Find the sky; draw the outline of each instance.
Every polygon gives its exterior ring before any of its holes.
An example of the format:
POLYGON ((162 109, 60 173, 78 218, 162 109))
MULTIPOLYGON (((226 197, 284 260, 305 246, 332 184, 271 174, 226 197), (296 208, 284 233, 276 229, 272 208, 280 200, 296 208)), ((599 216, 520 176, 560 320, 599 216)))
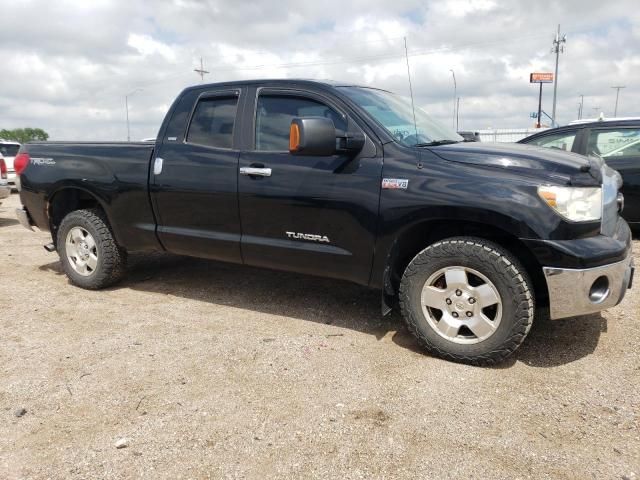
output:
MULTIPOLYGON (((437 119, 453 126, 454 98, 453 69, 460 99, 459 128, 465 130, 532 127, 531 112, 537 111, 538 85, 529 83, 529 72, 553 72, 555 59, 551 46, 559 23, 567 39, 559 64, 557 119, 561 125, 577 118, 580 95, 584 95, 584 117, 613 116, 616 92, 611 86, 622 85, 617 116, 640 116, 640 10, 636 0, 499 1, 495 0, 369 0, 275 1, 167 0, 163 1, 71 0, 0 0, 3 19, 0 31, 0 52, 4 68, 0 78, 0 128, 40 127, 49 132, 51 140, 125 140, 127 136, 125 100, 128 96, 131 140, 154 137, 170 104, 183 88, 202 82, 195 70, 203 58, 206 83, 253 78, 320 78, 374 86, 409 95, 404 43, 406 39, 415 103, 437 119)), ((543 110, 551 115, 553 84, 543 86, 543 110)))

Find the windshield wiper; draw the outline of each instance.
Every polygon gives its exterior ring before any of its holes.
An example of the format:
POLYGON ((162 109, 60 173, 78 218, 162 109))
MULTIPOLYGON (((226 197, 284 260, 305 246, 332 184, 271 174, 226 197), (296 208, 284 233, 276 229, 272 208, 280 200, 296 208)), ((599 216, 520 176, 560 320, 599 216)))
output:
POLYGON ((412 146, 416 147, 421 147, 436 146, 450 144, 459 143, 459 141, 446 139, 444 140, 437 140, 429 142, 423 143, 419 143, 412 146))

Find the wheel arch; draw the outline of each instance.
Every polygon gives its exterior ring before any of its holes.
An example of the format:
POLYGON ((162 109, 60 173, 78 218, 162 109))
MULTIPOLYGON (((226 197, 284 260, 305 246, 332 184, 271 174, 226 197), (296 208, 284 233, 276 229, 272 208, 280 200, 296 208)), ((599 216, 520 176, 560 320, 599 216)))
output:
POLYGON ((58 228, 64 217, 70 212, 81 209, 100 209, 106 217, 117 239, 118 237, 110 217, 106 202, 93 192, 85 188, 73 185, 74 186, 62 186, 56 190, 49 197, 46 210, 49 221, 49 225, 54 243, 56 242, 58 228))
POLYGON ((470 236, 492 241, 512 253, 523 265, 532 280, 537 302, 544 305, 548 300, 548 291, 541 266, 533 254, 523 242, 514 234, 494 225, 465 220, 442 220, 430 220, 417 223, 406 229, 396 237, 387 256, 382 278, 383 290, 383 303, 389 306, 398 293, 399 285, 404 271, 413 258, 423 249, 436 242, 448 238, 460 236, 470 236))

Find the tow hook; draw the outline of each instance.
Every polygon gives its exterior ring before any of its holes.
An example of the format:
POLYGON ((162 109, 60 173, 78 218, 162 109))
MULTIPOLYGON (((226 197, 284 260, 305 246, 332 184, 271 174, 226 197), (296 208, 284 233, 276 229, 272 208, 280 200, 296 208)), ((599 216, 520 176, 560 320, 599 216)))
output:
POLYGON ((44 249, 51 253, 56 251, 56 248, 53 242, 50 243, 45 245, 44 244, 44 249))

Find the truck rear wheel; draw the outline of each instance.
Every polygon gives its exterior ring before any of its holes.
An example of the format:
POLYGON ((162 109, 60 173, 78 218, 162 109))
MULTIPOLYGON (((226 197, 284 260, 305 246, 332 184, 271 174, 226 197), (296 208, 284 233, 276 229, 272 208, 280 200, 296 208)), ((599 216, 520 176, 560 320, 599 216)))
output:
POLYGON ((86 289, 102 289, 117 282, 124 276, 126 263, 126 252, 117 244, 106 219, 101 211, 92 209, 74 211, 66 215, 62 221, 57 233, 57 249, 66 274, 73 284, 86 289))
POLYGON ((428 352, 446 359, 478 365, 495 364, 510 356, 521 344, 531 328, 534 315, 534 301, 532 284, 526 271, 512 255, 497 244, 476 237, 456 237, 437 242, 423 250, 410 262, 403 275, 400 287, 400 303, 403 316, 410 330, 428 352))

